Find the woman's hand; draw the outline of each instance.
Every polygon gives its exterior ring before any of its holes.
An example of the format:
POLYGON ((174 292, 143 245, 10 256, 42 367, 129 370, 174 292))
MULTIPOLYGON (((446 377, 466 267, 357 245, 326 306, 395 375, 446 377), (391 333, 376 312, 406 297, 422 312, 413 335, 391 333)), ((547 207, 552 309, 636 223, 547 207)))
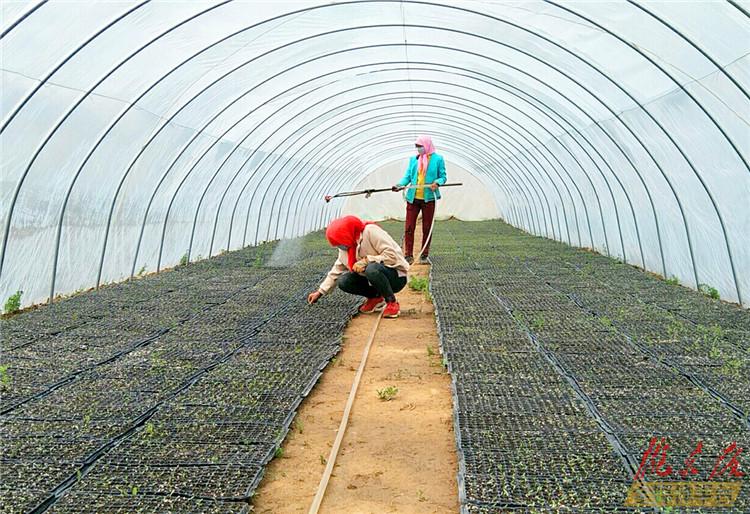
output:
POLYGON ((307 298, 308 303, 311 305, 317 302, 322 296, 322 295, 319 290, 314 292, 310 293, 307 298))
POLYGON ((365 270, 367 266, 367 261, 363 259, 363 260, 358 261, 353 265, 352 270, 356 273, 364 273, 365 270))
POLYGON ((403 188, 403 186, 401 186, 395 185, 391 187, 391 190, 394 192, 398 192, 402 190, 403 188))
POLYGON ((431 192, 432 191, 434 192, 439 188, 439 184, 436 182, 435 182, 430 185, 431 192))

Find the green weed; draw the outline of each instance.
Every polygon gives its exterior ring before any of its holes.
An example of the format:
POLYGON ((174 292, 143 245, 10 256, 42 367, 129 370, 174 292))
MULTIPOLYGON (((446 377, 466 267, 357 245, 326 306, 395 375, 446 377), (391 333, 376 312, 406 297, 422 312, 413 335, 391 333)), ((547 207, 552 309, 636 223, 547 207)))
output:
POLYGON ((179 262, 179 266, 186 266, 188 263, 188 255, 186 252, 181 258, 179 262))
POLYGON ((20 310, 21 302, 21 297, 24 291, 18 290, 6 300, 4 307, 4 313, 9 314, 17 312, 20 310))
POLYGON ((674 276, 673 276, 670 278, 665 280, 666 283, 670 285, 675 285, 675 286, 680 284, 678 277, 674 276))
POLYGON ((392 385, 376 391, 379 398, 383 401, 390 401, 395 398, 399 391, 397 387, 392 385))
POLYGON ((707 284, 703 283, 698 285, 698 290, 705 295, 713 299, 720 299, 719 293, 717 289, 707 284))
POLYGON ((421 277, 413 276, 410 280, 408 284, 411 289, 415 291, 420 291, 424 292, 428 291, 429 281, 427 277, 421 277))

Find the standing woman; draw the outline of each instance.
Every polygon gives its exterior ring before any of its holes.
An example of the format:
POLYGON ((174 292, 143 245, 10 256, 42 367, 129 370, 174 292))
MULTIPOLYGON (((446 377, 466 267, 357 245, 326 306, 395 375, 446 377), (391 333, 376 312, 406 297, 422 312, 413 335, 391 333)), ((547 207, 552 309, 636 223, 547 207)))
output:
POLYGON ((429 185, 429 187, 411 188, 407 189, 406 196, 407 204, 404 237, 404 253, 409 264, 413 262, 414 258, 413 254, 414 236, 418 214, 422 212, 422 242, 424 249, 421 255, 420 264, 429 264, 429 251, 431 240, 430 229, 432 225, 435 209, 435 200, 441 198, 438 187, 446 183, 447 179, 444 160, 442 156, 436 153, 430 136, 422 135, 417 138, 415 143, 417 155, 412 157, 404 176, 391 190, 398 191, 409 185, 429 185))

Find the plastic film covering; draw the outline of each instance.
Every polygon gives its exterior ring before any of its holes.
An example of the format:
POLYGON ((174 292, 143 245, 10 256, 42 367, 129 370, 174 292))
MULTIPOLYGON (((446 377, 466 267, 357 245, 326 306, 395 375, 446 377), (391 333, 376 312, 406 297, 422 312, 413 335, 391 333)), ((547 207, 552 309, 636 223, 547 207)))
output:
POLYGON ((695 287, 705 283, 718 290, 722 298, 748 306, 750 294, 748 123, 750 116, 750 23, 746 6, 736 2, 450 2, 370 0, 346 2, 250 2, 238 1, 2 2, 1 203, 0 294, 4 298, 21 289, 24 306, 78 290, 254 244, 319 229, 344 208, 344 202, 322 203, 323 194, 352 188, 375 171, 412 153, 416 134, 430 133, 445 158, 475 176, 485 209, 527 232, 598 251, 695 287))

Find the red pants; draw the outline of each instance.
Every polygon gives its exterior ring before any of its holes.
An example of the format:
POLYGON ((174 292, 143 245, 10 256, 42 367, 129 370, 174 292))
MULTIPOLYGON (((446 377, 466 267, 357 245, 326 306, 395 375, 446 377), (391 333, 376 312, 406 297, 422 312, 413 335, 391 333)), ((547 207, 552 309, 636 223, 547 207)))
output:
POLYGON ((415 199, 413 203, 407 203, 404 237, 404 256, 413 256, 414 235, 419 212, 422 211, 422 243, 425 247, 422 255, 428 257, 431 240, 427 241, 434 215, 435 209, 435 201, 426 202, 422 200, 415 199))

